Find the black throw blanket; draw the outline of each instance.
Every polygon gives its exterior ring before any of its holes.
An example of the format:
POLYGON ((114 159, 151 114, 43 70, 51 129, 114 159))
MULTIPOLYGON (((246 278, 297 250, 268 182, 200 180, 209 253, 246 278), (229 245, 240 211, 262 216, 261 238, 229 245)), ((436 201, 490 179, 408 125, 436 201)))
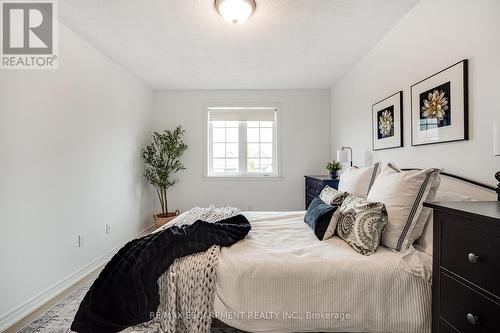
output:
POLYGON ((121 248, 105 267, 93 284, 82 301, 70 329, 77 332, 118 332, 126 328, 151 320, 150 313, 155 313, 159 305, 159 294, 158 279, 177 258, 208 250, 212 245, 229 246, 243 239, 247 235, 251 228, 247 219, 241 214, 215 223, 210 223, 199 220, 190 225, 185 225, 181 227, 173 226, 160 232, 151 234, 131 241, 121 248))

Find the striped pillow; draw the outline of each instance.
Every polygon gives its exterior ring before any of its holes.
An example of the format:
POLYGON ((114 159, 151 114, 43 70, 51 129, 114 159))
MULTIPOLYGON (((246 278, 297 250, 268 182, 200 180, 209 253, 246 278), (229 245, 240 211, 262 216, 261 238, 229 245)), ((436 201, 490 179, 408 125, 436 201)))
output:
POLYGON ((366 198, 368 193, 370 189, 373 184, 379 170, 380 163, 379 162, 367 167, 351 167, 342 172, 339 183, 339 191, 347 192, 354 195, 359 197, 366 198))
POLYGON ((440 183, 439 170, 435 169, 405 171, 401 171, 395 164, 389 163, 376 179, 367 197, 367 201, 383 202, 386 207, 388 215, 388 223, 383 233, 381 242, 384 246, 399 251, 407 249, 414 241, 420 237, 430 212, 430 209, 423 209, 423 202, 427 200, 433 201, 440 183))

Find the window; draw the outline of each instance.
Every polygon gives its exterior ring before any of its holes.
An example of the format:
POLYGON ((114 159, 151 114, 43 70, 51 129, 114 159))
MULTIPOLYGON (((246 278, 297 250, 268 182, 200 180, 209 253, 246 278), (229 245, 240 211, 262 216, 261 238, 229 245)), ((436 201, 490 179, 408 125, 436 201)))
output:
POLYGON ((207 147, 207 176, 238 176, 242 177, 253 176, 278 176, 277 141, 277 109, 268 107, 250 108, 212 108, 208 109, 207 126, 208 130, 207 147))

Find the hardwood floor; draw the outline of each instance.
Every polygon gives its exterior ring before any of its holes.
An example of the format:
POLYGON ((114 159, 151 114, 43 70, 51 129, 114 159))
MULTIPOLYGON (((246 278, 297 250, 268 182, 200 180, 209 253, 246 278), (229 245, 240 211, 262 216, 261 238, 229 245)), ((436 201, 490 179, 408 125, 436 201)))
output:
POLYGON ((46 303, 7 329, 2 333, 16 333, 31 322, 36 318, 45 312, 53 306, 58 303, 81 286, 88 281, 97 277, 103 267, 102 266, 73 285, 58 295, 50 301, 46 303))

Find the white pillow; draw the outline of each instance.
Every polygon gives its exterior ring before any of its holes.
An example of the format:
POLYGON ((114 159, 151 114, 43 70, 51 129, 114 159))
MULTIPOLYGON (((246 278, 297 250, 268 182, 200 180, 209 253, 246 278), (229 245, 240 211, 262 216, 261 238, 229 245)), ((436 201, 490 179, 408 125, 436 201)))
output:
MULTIPOLYGON (((434 254, 433 253, 433 218, 432 214, 429 214, 421 237, 415 241, 414 246, 430 255, 434 254)), ((433 201, 440 202, 467 201, 474 201, 474 199, 459 193, 454 192, 442 191, 438 191, 433 201)))
POLYGON ((321 192, 319 196, 320 199, 324 202, 329 205, 341 205, 343 200, 348 196, 348 193, 342 192, 330 187, 326 185, 321 192))
POLYGON ((322 240, 330 239, 334 234, 336 229, 339 216, 339 208, 342 204, 345 199, 350 195, 346 192, 342 192, 330 187, 327 184, 320 194, 320 199, 327 204, 333 206, 337 207, 331 218, 330 222, 324 235, 322 240))
POLYGON ((337 208, 332 215, 330 222, 324 235, 322 240, 326 240, 331 238, 334 235, 337 228, 338 221, 340 214, 340 208, 338 205, 337 208))
POLYGON ((407 249, 417 239, 421 236, 431 209, 423 209, 423 202, 427 200, 432 201, 435 196, 440 183, 439 170, 435 169, 403 171, 393 164, 389 163, 376 179, 368 195, 367 200, 375 202, 383 202, 386 207, 388 215, 388 222, 382 236, 382 244, 387 247, 399 251, 407 249))
POLYGON ((379 167, 380 163, 378 162, 373 165, 366 167, 351 167, 342 172, 339 182, 339 191, 344 191, 359 197, 366 198, 370 189, 373 184, 376 177, 379 171, 379 167))

